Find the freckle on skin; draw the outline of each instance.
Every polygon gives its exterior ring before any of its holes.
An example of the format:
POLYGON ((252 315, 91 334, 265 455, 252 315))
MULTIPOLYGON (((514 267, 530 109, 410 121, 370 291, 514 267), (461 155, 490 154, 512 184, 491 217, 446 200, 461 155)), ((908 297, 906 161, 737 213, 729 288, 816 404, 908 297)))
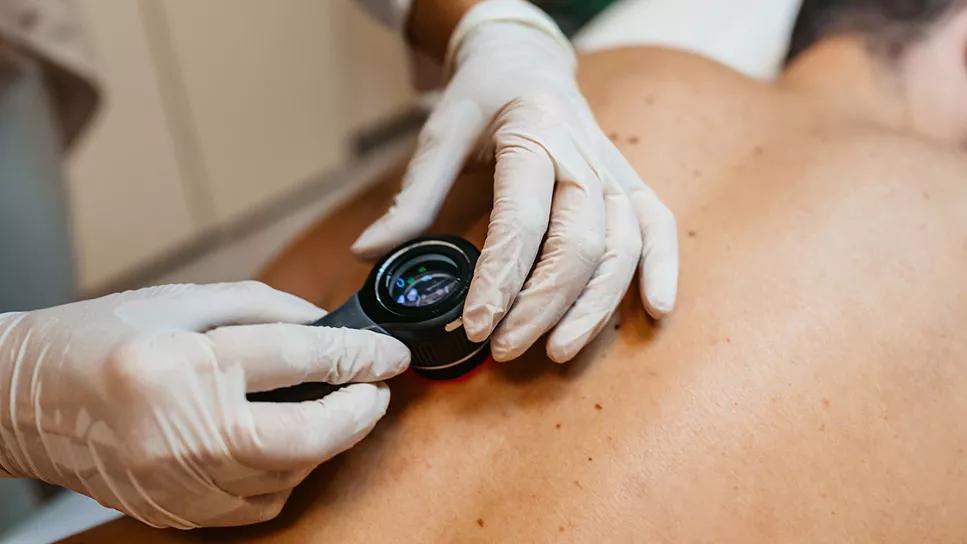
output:
POLYGON ((688 231, 688 236, 693 238, 696 237, 697 233, 697 232, 693 230, 689 230, 691 231, 688 231))
POLYGON ((558 422, 555 426, 556 429, 560 429, 561 428, 561 424, 559 423, 558 422))
POLYGON ((589 462, 592 461, 592 457, 588 457, 588 459, 587 459, 589 462))
POLYGON ((615 141, 617 141, 619 138, 619 134, 617 133, 610 133, 608 136, 610 140, 615 141))
POLYGON ((819 427, 819 431, 824 432, 826 428, 826 426, 825 424, 821 424, 819 427))
POLYGON ((927 192, 923 192, 923 198, 927 200, 930 200, 930 194, 927 192))
POLYGON ((597 410, 602 410, 603 408, 603 406, 599 403, 595 403, 594 408, 597 410))
POLYGON ((578 480, 574 480, 573 484, 577 487, 581 489, 584 489, 578 480))
POLYGON ((828 409, 831 405, 830 401, 826 398, 824 398, 823 397, 822 402, 823 407, 828 409))
POLYGON ((647 95, 645 98, 645 103, 649 105, 655 104, 654 103, 655 101, 653 96, 651 95, 647 95))
POLYGON ((639 138, 636 136, 632 136, 628 138, 628 143, 634 145, 638 143, 639 142, 639 138))
POLYGON ((476 521, 477 525, 480 527, 484 527, 485 524, 483 519, 482 518, 478 518, 476 521))
POLYGON ((697 178, 702 176, 702 171, 699 169, 694 169, 693 172, 693 176, 697 178))
POLYGON ((619 330, 621 327, 621 323, 619 322, 614 325, 614 330, 619 330))
POLYGON ((559 526, 559 532, 564 532, 565 530, 566 529, 562 526, 559 526))
POLYGON ((764 152, 764 149, 760 146, 755 146, 753 150, 753 154, 757 156, 761 156, 764 152))

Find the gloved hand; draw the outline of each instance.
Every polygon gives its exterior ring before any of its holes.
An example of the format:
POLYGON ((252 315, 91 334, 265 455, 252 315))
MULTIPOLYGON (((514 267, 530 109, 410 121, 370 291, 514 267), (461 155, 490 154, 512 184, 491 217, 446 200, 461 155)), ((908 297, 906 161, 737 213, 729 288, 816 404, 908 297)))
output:
POLYGON ((409 351, 394 338, 365 331, 302 326, 325 313, 310 303, 255 282, 203 286, 181 285, 145 289, 33 312, 0 316, 0 471, 18 477, 36 478, 75 490, 153 526, 185 528, 247 524, 271 519, 278 513, 294 487, 318 464, 349 448, 366 435, 386 411, 390 392, 384 384, 354 383, 317 401, 286 404, 247 402, 246 392, 269 390, 306 381, 321 381, 330 383, 377 382, 403 371, 409 363, 409 351))
POLYGON ((672 310, 677 294, 678 246, 675 217, 646 186, 598 126, 575 81, 575 56, 565 37, 541 11, 521 0, 484 0, 466 14, 451 37, 448 66, 451 77, 441 99, 420 134, 419 145, 392 208, 362 234, 352 249, 361 256, 375 257, 429 227, 464 162, 476 149, 494 153, 496 164, 494 207, 486 240, 462 315, 469 339, 480 342, 494 330, 491 345, 495 360, 510 360, 520 355, 551 328, 547 351, 550 358, 561 363, 574 357, 604 326, 625 293, 638 263, 642 298, 649 313, 658 319, 672 310))

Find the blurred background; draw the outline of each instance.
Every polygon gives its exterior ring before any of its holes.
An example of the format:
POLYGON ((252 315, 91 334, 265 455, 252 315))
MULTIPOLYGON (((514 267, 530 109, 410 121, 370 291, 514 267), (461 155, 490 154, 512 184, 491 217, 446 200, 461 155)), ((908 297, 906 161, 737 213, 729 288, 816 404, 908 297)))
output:
MULTIPOLYGON (((386 165, 402 158, 423 117, 411 82, 409 57, 397 35, 369 18, 350 0, 287 0, 279 3, 256 0, 207 0, 203 3, 172 0, 79 0, 82 14, 95 54, 103 92, 102 106, 90 128, 68 158, 67 171, 78 293, 83 296, 171 281, 226 281, 250 277, 282 241, 305 225, 300 215, 263 237, 249 237, 300 208, 313 218, 363 187, 365 175, 355 175, 366 159, 386 165), (238 252, 225 244, 242 241, 238 252)), ((569 32, 575 31, 613 0, 550 0, 543 3, 569 32)))
POLYGON ((248 243, 240 254, 208 254, 256 232, 297 208, 312 208, 312 217, 345 190, 346 173, 362 155, 399 134, 396 125, 412 130, 415 95, 410 86, 407 57, 397 36, 367 17, 351 0, 288 0, 279 3, 256 0, 208 0, 199 3, 174 0, 81 0, 80 4, 97 57, 104 90, 104 103, 90 131, 69 158, 68 171, 78 286, 83 295, 166 281, 221 281, 251 277, 266 256, 260 247, 275 249, 291 233, 281 232, 258 248, 248 243))

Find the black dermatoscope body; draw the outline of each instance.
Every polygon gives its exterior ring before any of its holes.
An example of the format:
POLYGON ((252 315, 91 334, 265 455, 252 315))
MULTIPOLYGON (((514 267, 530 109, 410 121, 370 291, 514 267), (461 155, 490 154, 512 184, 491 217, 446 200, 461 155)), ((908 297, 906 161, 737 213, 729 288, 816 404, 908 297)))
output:
MULTIPOLYGON (((375 265, 361 289, 341 306, 312 325, 364 329, 392 336, 406 345, 411 351, 411 369, 427 378, 444 380, 458 377, 470 371, 488 356, 488 342, 474 343, 467 339, 461 317, 465 300, 479 253, 472 244, 461 238, 453 236, 433 236, 414 239, 392 250, 375 265)), ((339 387, 318 383, 308 383, 273 391, 249 395, 250 400, 291 402, 319 398, 339 387)))

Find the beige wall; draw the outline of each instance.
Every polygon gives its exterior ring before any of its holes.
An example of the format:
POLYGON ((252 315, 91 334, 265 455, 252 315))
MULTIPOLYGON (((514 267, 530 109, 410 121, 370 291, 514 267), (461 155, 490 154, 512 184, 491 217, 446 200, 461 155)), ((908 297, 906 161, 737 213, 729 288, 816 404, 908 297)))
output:
POLYGON ((256 209, 345 162, 347 137, 356 129, 397 112, 412 100, 403 53, 396 37, 369 20, 348 0, 204 0, 81 0, 102 65, 107 92, 106 108, 70 163, 70 171, 82 288, 95 288, 256 209))
POLYGON ((173 143, 174 136, 159 94, 161 84, 152 66, 149 45, 143 32, 141 3, 122 0, 84 0, 89 29, 100 57, 107 107, 100 112, 91 130, 75 151, 69 166, 69 174, 80 279, 85 286, 105 280, 191 238, 195 230, 173 143))

